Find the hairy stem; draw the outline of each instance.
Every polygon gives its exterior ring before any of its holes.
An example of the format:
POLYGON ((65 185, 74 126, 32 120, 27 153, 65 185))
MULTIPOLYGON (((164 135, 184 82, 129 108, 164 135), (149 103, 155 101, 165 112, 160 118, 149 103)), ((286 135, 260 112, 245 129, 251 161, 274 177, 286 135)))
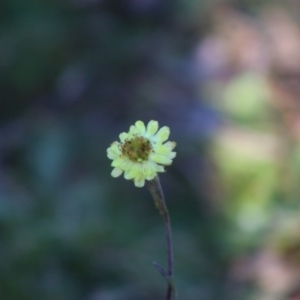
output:
POLYGON ((168 282, 167 292, 166 296, 166 300, 171 300, 174 289, 173 278, 173 253, 172 236, 171 223, 169 213, 166 205, 162 188, 158 177, 157 176, 152 180, 147 182, 148 188, 153 198, 154 202, 156 206, 163 218, 165 223, 166 231, 167 249, 168 263, 167 276, 165 276, 168 282))

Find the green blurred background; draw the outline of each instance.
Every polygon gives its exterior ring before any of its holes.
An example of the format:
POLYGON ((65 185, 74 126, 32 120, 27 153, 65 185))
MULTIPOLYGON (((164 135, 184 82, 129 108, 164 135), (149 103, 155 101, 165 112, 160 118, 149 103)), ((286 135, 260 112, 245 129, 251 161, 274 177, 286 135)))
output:
POLYGON ((164 299, 166 283, 153 266, 152 260, 166 266, 166 246, 163 221, 158 213, 146 188, 138 189, 129 180, 111 178, 110 162, 106 156, 106 148, 137 120, 147 121, 154 119, 171 128, 171 139, 177 142, 177 157, 161 178, 172 220, 174 234, 175 276, 180 300, 248 300, 300 299, 300 142, 300 6, 296 0, 279 1, 129 0, 1 0, 0 5, 0 300, 32 300, 153 300, 164 299))

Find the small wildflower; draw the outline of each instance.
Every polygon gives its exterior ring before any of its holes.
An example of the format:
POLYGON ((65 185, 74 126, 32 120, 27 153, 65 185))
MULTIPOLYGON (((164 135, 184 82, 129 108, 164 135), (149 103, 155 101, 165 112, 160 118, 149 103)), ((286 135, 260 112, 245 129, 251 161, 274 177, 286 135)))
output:
POLYGON ((164 126, 158 131, 159 125, 157 121, 151 120, 146 127, 142 121, 138 121, 130 127, 129 133, 124 132, 119 135, 120 142, 114 141, 107 150, 107 155, 109 159, 113 160, 112 165, 114 168, 111 174, 114 177, 119 177, 124 171, 124 178, 129 180, 132 179, 136 187, 143 187, 145 183, 145 180, 151 180, 156 176, 158 172, 164 172, 164 166, 170 165, 172 163, 172 159, 176 156, 176 152, 171 151, 175 148, 176 143, 170 141, 166 142, 169 137, 170 131, 169 127, 164 126))

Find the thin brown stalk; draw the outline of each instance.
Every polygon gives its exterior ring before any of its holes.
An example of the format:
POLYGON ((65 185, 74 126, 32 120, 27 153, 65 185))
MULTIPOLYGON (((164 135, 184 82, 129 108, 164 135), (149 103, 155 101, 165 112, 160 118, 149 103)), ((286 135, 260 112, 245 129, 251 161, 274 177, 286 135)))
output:
POLYGON ((171 223, 169 213, 166 205, 164 196, 162 188, 158 177, 156 177, 152 180, 147 182, 148 188, 153 198, 154 202, 156 206, 163 218, 165 223, 166 232, 167 248, 168 264, 168 268, 166 274, 163 274, 165 272, 161 272, 163 276, 167 278, 168 284, 166 296, 166 300, 171 300, 174 291, 173 276, 173 249, 172 236, 171 223))

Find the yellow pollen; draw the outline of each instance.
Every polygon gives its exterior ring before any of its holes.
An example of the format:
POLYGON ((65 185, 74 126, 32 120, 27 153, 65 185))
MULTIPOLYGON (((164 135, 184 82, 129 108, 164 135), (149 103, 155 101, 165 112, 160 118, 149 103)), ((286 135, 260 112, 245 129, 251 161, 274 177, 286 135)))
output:
POLYGON ((152 149, 150 141, 143 137, 137 136, 130 140, 126 140, 124 144, 121 147, 122 154, 126 156, 132 161, 136 162, 140 162, 148 160, 149 155, 152 149))

